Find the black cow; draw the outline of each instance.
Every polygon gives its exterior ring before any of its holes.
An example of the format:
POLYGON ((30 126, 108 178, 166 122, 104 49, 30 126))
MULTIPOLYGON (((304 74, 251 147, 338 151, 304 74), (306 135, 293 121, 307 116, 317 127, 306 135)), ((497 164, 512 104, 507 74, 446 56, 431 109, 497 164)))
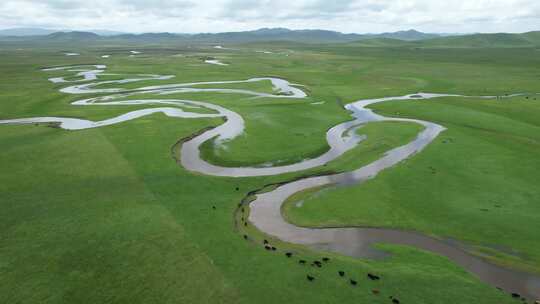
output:
POLYGON ((369 273, 367 275, 369 279, 374 280, 380 280, 380 277, 376 275, 369 273))
POLYGON ((289 258, 293 255, 292 254, 291 252, 288 252, 284 254, 289 258))
POLYGON ((304 260, 299 260, 299 264, 306 264, 306 261, 304 260))
POLYGON ((328 262, 330 259, 328 257, 324 257, 322 259, 324 262, 328 262))
POLYGON ((339 276, 343 277, 345 274, 345 272, 343 271, 338 271, 339 276))
POLYGON ((357 285, 357 281, 356 281, 352 279, 350 279, 350 283, 351 285, 356 286, 357 285))
POLYGON ((313 276, 307 275, 306 277, 308 281, 313 281, 315 278, 313 276))

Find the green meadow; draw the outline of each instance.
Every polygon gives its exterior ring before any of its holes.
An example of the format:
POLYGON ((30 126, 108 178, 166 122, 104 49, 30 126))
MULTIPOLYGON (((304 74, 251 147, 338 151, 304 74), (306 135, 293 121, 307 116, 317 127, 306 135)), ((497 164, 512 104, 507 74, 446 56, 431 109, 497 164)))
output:
MULTIPOLYGON (((536 47, 453 48, 438 46, 336 44, 332 45, 279 42, 235 45, 238 51, 213 49, 211 45, 123 46, 112 44, 80 46, 0 46, 0 119, 45 116, 71 117, 100 120, 152 106, 74 106, 69 103, 96 95, 70 95, 57 91, 67 84, 52 84, 47 77, 72 76, 71 72, 41 72, 42 67, 85 64, 107 64, 107 73, 176 75, 174 79, 107 86, 128 88, 175 83, 246 79, 276 75, 298 85, 310 95, 304 99, 254 98, 246 95, 205 92, 168 95, 164 97, 210 102, 239 113, 246 120, 245 133, 220 148, 206 142, 200 153, 208 162, 229 166, 254 166, 267 163, 288 164, 318 156, 329 149, 324 136, 329 128, 352 118, 342 105, 364 98, 388 97, 421 92, 490 95, 528 93, 532 95, 504 99, 448 98, 420 101, 391 101, 372 106, 373 110, 387 116, 413 118, 435 122, 448 128, 423 151, 363 184, 346 187, 317 189, 292 196, 282 210, 286 218, 297 225, 315 227, 338 226, 389 227, 417 231, 443 239, 456 239, 470 246, 470 251, 494 262, 529 272, 540 273, 540 159, 540 94, 540 57, 536 47), (202 62, 206 55, 231 64, 222 67, 202 62), (65 50, 80 52, 81 56, 63 56, 65 50), (143 52, 129 58, 130 49, 143 52), (262 49, 275 52, 271 54, 255 52, 262 49)), ((0 125, 0 303, 391 303, 388 296, 395 296, 403 303, 517 303, 506 293, 500 292, 441 256, 410 247, 381 244, 377 246, 392 255, 381 260, 351 258, 272 240, 278 251, 265 251, 261 239, 271 239, 253 227, 236 227, 238 204, 253 190, 310 175, 350 171, 375 160, 389 150, 412 140, 423 127, 409 123, 381 122, 367 124, 356 132, 368 137, 355 148, 323 167, 275 176, 248 178, 213 177, 187 171, 177 163, 178 141, 208 127, 221 125, 222 119, 179 119, 157 114, 107 127, 72 132, 44 125, 0 125), (298 259, 312 260, 330 256, 330 262, 321 269, 298 264, 298 259), (355 287, 336 274, 341 269, 359 282, 355 287), (383 279, 376 282, 366 279, 366 272, 379 273, 383 279), (293 259, 285 257, 284 251, 294 251, 293 259), (314 283, 306 280, 307 273, 316 277, 314 283), (251 242, 242 237, 249 233, 251 242)), ((218 86, 272 93, 269 81, 218 86)), ((142 93, 128 98, 153 98, 142 93)))

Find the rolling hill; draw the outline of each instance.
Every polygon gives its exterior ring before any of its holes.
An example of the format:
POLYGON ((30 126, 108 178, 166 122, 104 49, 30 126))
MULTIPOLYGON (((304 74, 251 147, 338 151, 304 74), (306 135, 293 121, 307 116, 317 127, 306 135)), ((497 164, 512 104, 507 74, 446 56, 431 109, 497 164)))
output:
MULTIPOLYGON (((263 28, 252 31, 190 34, 164 33, 124 34, 111 35, 110 31, 105 36, 93 32, 73 31, 57 32, 41 35, 26 36, 21 34, 44 33, 43 31, 33 31, 29 29, 17 32, 20 36, 0 36, 0 41, 21 42, 58 43, 65 41, 78 41, 82 43, 105 42, 134 43, 159 43, 163 44, 192 43, 205 43, 212 44, 235 43, 272 42, 282 41, 287 42, 328 44, 335 43, 348 43, 353 46, 386 47, 420 47, 471 48, 516 47, 531 47, 540 46, 540 31, 536 31, 519 34, 508 33, 478 34, 446 36, 442 34, 432 34, 411 30, 377 34, 348 34, 334 31, 322 30, 292 30, 285 28, 263 28)), ((14 33, 8 31, 3 33, 14 33)))
POLYGON ((538 31, 535 37, 534 31, 529 33, 523 34, 495 33, 496 34, 477 34, 462 36, 446 37, 442 37, 426 40, 419 43, 419 45, 437 47, 437 46, 450 47, 526 47, 538 45, 539 40, 535 40, 539 33, 538 31))
POLYGON ((485 34, 477 34, 443 37, 439 37, 428 39, 412 41, 407 41, 403 39, 380 38, 362 39, 348 44, 352 46, 369 47, 411 47, 434 48, 482 48, 527 47, 540 47, 540 31, 534 31, 520 34, 503 33, 485 34))
POLYGON ((51 34, 57 31, 55 30, 46 29, 38 28, 13 28, 9 29, 6 29, 0 30, 0 36, 17 36, 21 37, 28 36, 42 36, 51 34))
POLYGON ((89 40, 106 40, 110 39, 115 40, 140 42, 143 41, 164 41, 173 42, 184 41, 218 43, 243 43, 269 41, 292 41, 306 43, 343 43, 366 39, 387 38, 409 41, 414 41, 438 37, 438 34, 430 34, 424 33, 414 30, 402 31, 390 33, 374 34, 348 34, 334 31, 313 29, 314 30, 294 30, 283 28, 263 28, 251 31, 189 34, 173 33, 114 34, 114 32, 92 31, 83 32, 81 31, 71 31, 51 32, 48 30, 40 29, 28 30, 24 32, 15 29, 11 30, 4 30, 4 34, 0 34, 3 40, 21 41, 34 40, 39 40, 43 41, 49 39, 55 41, 62 39, 72 40, 76 39, 89 40), (24 36, 20 33, 26 33, 24 36))

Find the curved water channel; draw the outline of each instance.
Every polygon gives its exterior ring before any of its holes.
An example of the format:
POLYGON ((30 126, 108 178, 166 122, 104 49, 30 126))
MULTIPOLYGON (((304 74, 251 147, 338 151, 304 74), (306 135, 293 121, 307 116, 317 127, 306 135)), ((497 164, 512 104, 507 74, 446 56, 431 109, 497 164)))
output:
MULTIPOLYGON (((295 226, 285 221, 281 213, 281 207, 287 198, 297 192, 321 186, 357 184, 373 178, 380 172, 419 152, 435 139, 445 128, 435 123, 413 119, 391 118, 378 115, 366 107, 372 104, 391 100, 428 99, 442 97, 469 97, 460 95, 421 93, 403 96, 361 100, 344 106, 351 112, 353 120, 335 126, 327 132, 326 137, 330 149, 319 157, 284 166, 264 167, 223 167, 208 163, 200 157, 200 145, 209 140, 221 144, 242 134, 244 130, 244 121, 240 115, 223 107, 207 102, 164 98, 142 99, 131 99, 127 97, 145 95, 164 96, 178 93, 199 92, 234 93, 256 97, 283 98, 303 98, 307 96, 303 91, 283 79, 267 77, 242 80, 182 83, 140 87, 134 89, 112 88, 98 88, 103 85, 121 84, 151 80, 168 80, 174 76, 141 74, 135 77, 117 80, 97 81, 98 76, 111 75, 105 73, 106 65, 82 65, 78 66, 55 67, 42 69, 47 72, 60 71, 75 72, 78 78, 70 79, 63 77, 50 78, 50 82, 71 84, 59 91, 70 94, 108 93, 109 95, 77 100, 71 104, 80 106, 97 105, 164 105, 168 107, 156 107, 128 112, 116 117, 100 121, 58 117, 43 117, 0 120, 0 124, 18 124, 53 123, 64 129, 77 130, 107 126, 160 112, 170 117, 191 118, 225 117, 225 121, 222 125, 204 132, 184 142, 181 148, 181 163, 187 170, 215 176, 242 177, 273 175, 309 169, 326 164, 356 146, 365 137, 356 135, 355 129, 372 121, 397 121, 418 123, 425 127, 412 142, 389 151, 376 161, 350 172, 306 178, 284 184, 269 192, 256 195, 256 199, 250 203, 251 210, 248 220, 262 232, 288 242, 306 245, 319 250, 331 251, 355 257, 379 257, 382 253, 372 248, 373 243, 386 243, 412 246, 445 256, 474 274, 484 282, 530 299, 540 299, 540 277, 496 265, 467 252, 462 245, 432 238, 418 233, 392 229, 364 228, 307 228, 295 226), (259 81, 271 81, 275 94, 263 93, 242 89, 202 88, 197 86, 246 83, 259 81), (190 112, 189 109, 204 109, 213 113, 190 112)), ((483 96, 480 98, 496 98, 496 96, 483 96)))

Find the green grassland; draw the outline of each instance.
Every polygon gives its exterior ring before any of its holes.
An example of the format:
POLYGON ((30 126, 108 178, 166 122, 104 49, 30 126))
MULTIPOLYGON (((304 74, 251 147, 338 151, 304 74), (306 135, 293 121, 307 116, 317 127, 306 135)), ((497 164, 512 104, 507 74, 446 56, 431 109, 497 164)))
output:
MULTIPOLYGON (((259 242, 245 241, 234 223, 236 206, 249 191, 302 176, 355 169, 412 138, 421 127, 412 124, 384 123, 369 124, 358 131, 369 139, 325 167, 277 176, 250 178, 222 178, 189 173, 176 163, 173 154, 177 141, 204 128, 222 123, 221 119, 173 119, 157 114, 109 127, 72 132, 44 126, 0 126, 0 208, 0 303, 389 303, 388 296, 397 296, 405 303, 514 303, 508 295, 484 284, 445 258, 408 247, 380 245, 393 256, 381 261, 356 259, 330 254, 331 262, 320 270, 298 265, 298 257, 310 260, 327 254, 276 241, 278 252, 266 252, 259 242), (360 284, 354 288, 335 273, 343 269, 360 284), (382 274, 382 282, 370 282, 364 277, 367 271, 382 274), (284 249, 296 251, 295 258, 287 259, 283 254, 284 249), (312 273, 318 279, 310 283, 304 277, 312 273), (381 291, 380 296, 370 293, 375 288, 381 291)), ((317 156, 328 149, 324 136, 329 127, 351 119, 341 105, 363 98, 410 94, 418 91, 469 94, 502 94, 518 92, 540 92, 537 51, 533 48, 460 50, 393 48, 277 43, 238 46, 242 51, 213 51, 207 46, 187 48, 181 46, 136 48, 145 52, 141 56, 131 57, 117 46, 94 46, 79 50, 82 56, 66 57, 61 53, 67 46, 19 50, 3 46, 0 51, 0 119, 40 116, 61 116, 100 120, 148 106, 73 106, 69 104, 81 97, 57 92, 64 85, 48 83, 47 78, 62 74, 40 72, 39 67, 75 64, 108 64, 107 73, 177 75, 173 80, 147 82, 152 85, 180 82, 247 79, 253 77, 276 76, 304 85, 310 97, 305 99, 250 98, 239 94, 200 93, 178 94, 165 97, 205 101, 221 105, 244 116, 247 133, 228 143, 225 152, 206 144, 202 152, 209 161, 231 165, 252 165, 267 162, 293 163, 301 158, 317 156), (198 56, 226 56, 229 67, 203 64, 198 56), (291 51, 289 56, 251 52, 265 47, 291 51), (106 60, 98 56, 109 53, 114 55, 106 60)), ((373 107, 386 115, 420 118, 437 122, 449 128, 423 152, 363 185, 331 190, 306 201, 301 208, 286 206, 287 218, 305 225, 371 225, 416 229, 432 235, 468 241, 500 262, 537 271, 540 263, 540 245, 538 241, 538 160, 538 100, 520 98, 501 101, 446 98, 435 101, 390 102, 373 107), (520 253, 514 256, 503 253, 509 250, 520 253)), ((262 91, 272 90, 266 82, 247 87, 262 91)), ((248 226, 250 237, 257 240, 265 236, 248 226)))
POLYGON ((387 38, 373 38, 352 42, 350 44, 366 47, 399 47, 434 48, 492 48, 503 48, 536 47, 540 46, 540 32, 535 31, 521 34, 496 33, 492 34, 475 34, 458 36, 440 37, 416 41, 409 41, 387 38))
POLYGON ((513 256, 498 257, 501 263, 515 263, 526 269, 540 272, 540 241, 536 236, 540 221, 540 189, 537 185, 539 161, 536 156, 540 148, 540 127, 536 118, 540 115, 540 104, 521 97, 503 100, 494 100, 450 99, 401 103, 390 102, 374 106, 380 112, 395 116, 413 117, 440 123, 448 128, 439 139, 418 155, 373 179, 361 185, 323 193, 304 200, 303 208, 293 207, 294 198, 286 212, 290 220, 301 225, 330 226, 343 225, 396 227, 419 231, 438 236, 459 238, 481 247, 500 246, 511 250, 513 256))

